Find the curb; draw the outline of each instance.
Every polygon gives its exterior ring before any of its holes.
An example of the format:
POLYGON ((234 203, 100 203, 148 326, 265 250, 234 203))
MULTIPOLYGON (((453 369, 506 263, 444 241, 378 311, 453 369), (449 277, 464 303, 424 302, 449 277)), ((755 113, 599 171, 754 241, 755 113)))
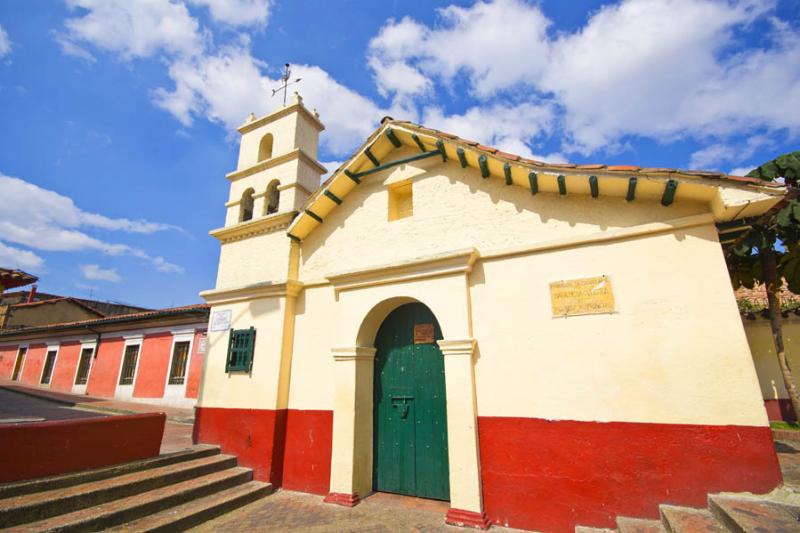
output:
POLYGON ((77 403, 44 395, 38 394, 34 391, 25 390, 21 387, 17 387, 4 385, 0 385, 0 389, 2 389, 10 392, 51 402, 63 405, 76 406, 77 403))

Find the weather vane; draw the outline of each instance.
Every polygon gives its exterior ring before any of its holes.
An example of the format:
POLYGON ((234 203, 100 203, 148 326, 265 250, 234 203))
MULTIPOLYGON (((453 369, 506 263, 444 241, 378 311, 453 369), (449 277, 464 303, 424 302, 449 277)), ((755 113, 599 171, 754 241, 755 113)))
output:
POLYGON ((272 90, 272 96, 274 97, 277 92, 283 91, 283 104, 285 108, 286 102, 287 89, 289 85, 295 84, 301 81, 301 78, 298 78, 292 81, 288 81, 290 80, 291 71, 290 64, 286 62, 284 73, 281 78, 283 84, 279 87, 272 90))

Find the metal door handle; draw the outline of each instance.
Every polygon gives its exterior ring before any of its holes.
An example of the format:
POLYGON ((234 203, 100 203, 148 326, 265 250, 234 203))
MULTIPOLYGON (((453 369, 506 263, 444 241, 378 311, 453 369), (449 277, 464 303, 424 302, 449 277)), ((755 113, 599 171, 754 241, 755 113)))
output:
POLYGON ((391 399, 393 408, 397 408, 399 404, 394 402, 402 402, 402 406, 401 419, 406 419, 408 415, 409 409, 409 401, 413 400, 413 396, 392 396, 391 399))

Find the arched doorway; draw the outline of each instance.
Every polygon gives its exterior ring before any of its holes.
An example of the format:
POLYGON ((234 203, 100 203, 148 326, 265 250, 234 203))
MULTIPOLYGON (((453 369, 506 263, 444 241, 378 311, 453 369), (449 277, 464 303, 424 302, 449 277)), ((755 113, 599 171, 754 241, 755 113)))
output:
POLYGON ((378 331, 375 341, 373 404, 373 490, 396 493, 441 500, 449 500, 449 472, 444 362, 442 354, 435 341, 443 338, 438 322, 429 308, 422 303, 408 303, 397 308, 385 318, 378 331))

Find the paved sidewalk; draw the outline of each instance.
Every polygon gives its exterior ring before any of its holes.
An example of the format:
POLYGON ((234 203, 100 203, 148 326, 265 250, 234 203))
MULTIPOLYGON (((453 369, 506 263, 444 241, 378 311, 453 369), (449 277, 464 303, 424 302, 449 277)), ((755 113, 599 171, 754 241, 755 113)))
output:
MULTIPOLYGON (((271 495, 191 529, 192 533, 214 533, 222 531, 247 531, 270 532, 299 531, 313 533, 334 532, 436 532, 463 533, 469 529, 446 525, 443 520, 450 504, 383 493, 375 493, 353 508, 324 503, 321 496, 281 490, 271 495)), ((493 526, 491 532, 515 532, 519 530, 493 526)))
POLYGON ((85 418, 89 417, 162 412, 168 416, 159 453, 169 453, 187 448, 192 445, 192 427, 194 416, 194 410, 134 402, 125 402, 82 395, 69 394, 20 384, 9 380, 0 380, 0 401, 5 403, 0 418, 35 418, 47 420, 70 418, 85 418))

